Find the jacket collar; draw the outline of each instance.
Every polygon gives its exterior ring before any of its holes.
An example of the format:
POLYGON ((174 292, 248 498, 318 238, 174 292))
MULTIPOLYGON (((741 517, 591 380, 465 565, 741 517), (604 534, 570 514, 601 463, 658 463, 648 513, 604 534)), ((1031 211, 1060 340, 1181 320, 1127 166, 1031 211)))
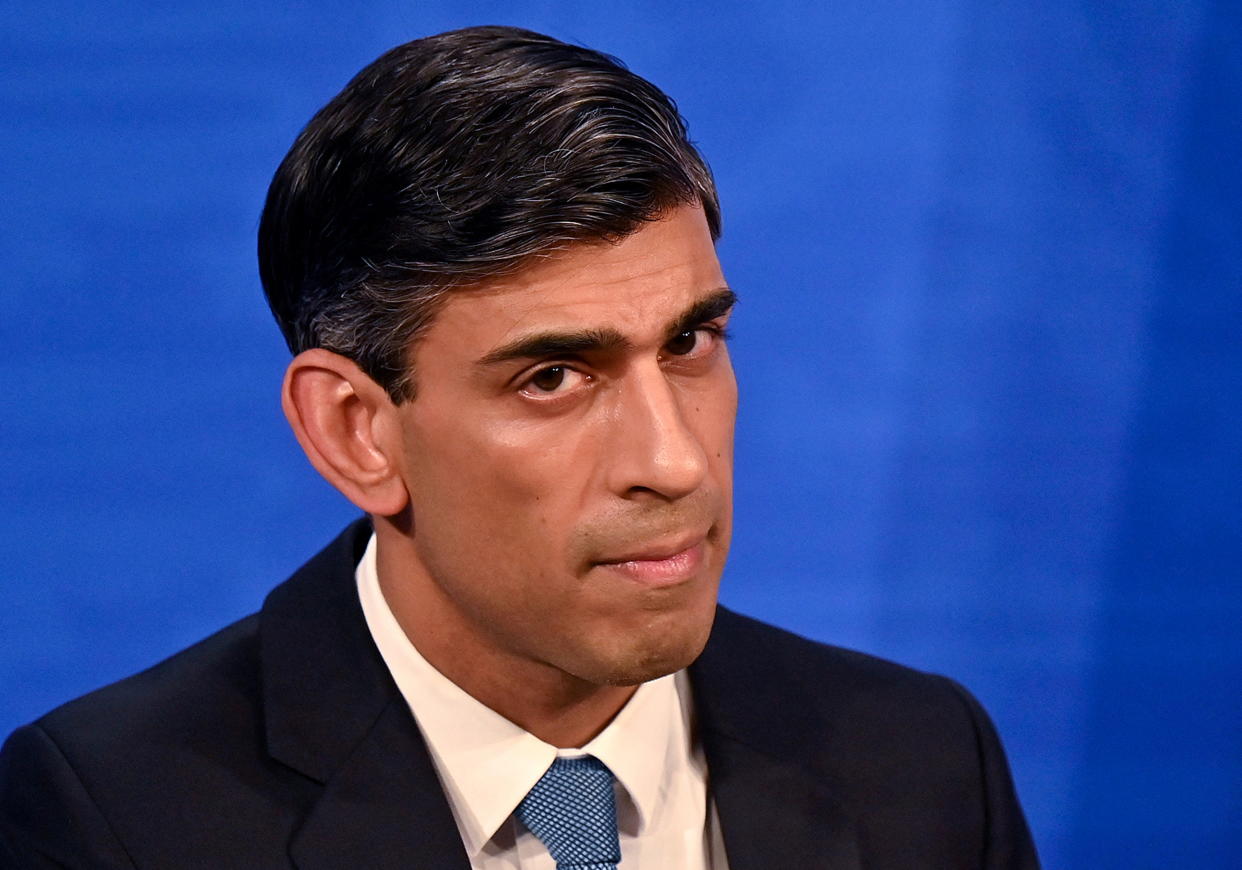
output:
POLYGON ((468 870, 469 865, 454 821, 423 740, 370 637, 353 582, 354 569, 371 532, 368 520, 358 520, 268 597, 259 618, 266 741, 271 757, 325 787, 291 842, 290 855, 301 870, 320 870, 352 866, 381 870, 416 867, 431 870, 468 870))
POLYGON ((800 710, 790 702, 817 688, 800 685, 804 662, 771 660, 767 636, 773 630, 721 607, 703 655, 689 668, 699 732, 707 761, 710 787, 720 821, 730 870, 758 870, 779 865, 856 870, 862 865, 854 822, 833 794, 831 784, 815 773, 815 758, 834 751, 833 733, 827 725, 810 714, 810 703, 800 710))
MULTIPOLYGON (((345 866, 468 870, 469 863, 424 741, 370 637, 352 579, 372 529, 365 518, 353 524, 269 596, 259 617, 265 736, 270 757, 323 786, 322 794, 295 835, 289 851, 299 869, 314 870, 345 866)), ((810 773, 804 757, 809 748, 830 752, 831 737, 787 708, 798 687, 781 670, 746 657, 755 623, 721 607, 706 650, 690 670, 698 724, 731 870, 764 870, 775 865, 860 868, 853 826, 826 785, 810 773)))

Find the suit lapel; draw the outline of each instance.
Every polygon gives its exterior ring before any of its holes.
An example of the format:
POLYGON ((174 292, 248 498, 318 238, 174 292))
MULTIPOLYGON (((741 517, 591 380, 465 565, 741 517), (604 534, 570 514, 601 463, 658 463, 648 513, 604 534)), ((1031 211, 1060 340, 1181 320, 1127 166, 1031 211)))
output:
POLYGON ((344 866, 381 870, 469 870, 469 864, 457 828, 415 724, 402 700, 396 699, 382 713, 371 730, 328 783, 324 793, 291 843, 290 854, 299 870, 338 870, 344 866))
POLYGON ((369 524, 359 520, 269 596, 259 617, 266 739, 270 757, 321 784, 324 789, 291 840, 289 852, 297 867, 307 870, 347 867, 413 870, 468 870, 469 864, 453 818, 420 732, 372 641, 356 593, 353 574, 371 532, 369 524))
POLYGON ((852 823, 829 793, 801 769, 773 758, 721 732, 703 732, 712 795, 721 824, 729 870, 769 870, 774 867, 827 868, 834 870, 857 870, 861 864, 852 823))
POLYGON ((800 697, 783 678, 780 670, 747 660, 748 640, 740 618, 721 607, 708 647, 690 670, 698 728, 707 761, 711 793, 719 816, 730 870, 763 870, 782 866, 847 870, 859 870, 861 861, 854 823, 824 782, 814 774, 807 759, 830 741, 830 735, 812 733, 789 707, 790 698, 800 697))

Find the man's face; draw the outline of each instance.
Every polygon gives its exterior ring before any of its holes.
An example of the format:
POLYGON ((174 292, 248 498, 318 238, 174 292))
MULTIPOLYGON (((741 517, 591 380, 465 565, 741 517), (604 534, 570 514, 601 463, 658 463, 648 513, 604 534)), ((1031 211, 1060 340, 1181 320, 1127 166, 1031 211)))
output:
POLYGON ((721 332, 732 304, 701 209, 683 206, 618 242, 575 245, 506 279, 451 295, 414 351, 418 398, 399 407, 406 487, 411 495, 413 571, 438 600, 461 654, 535 662, 595 684, 629 684, 678 670, 699 655, 710 628, 731 529, 731 480, 736 383, 721 332))

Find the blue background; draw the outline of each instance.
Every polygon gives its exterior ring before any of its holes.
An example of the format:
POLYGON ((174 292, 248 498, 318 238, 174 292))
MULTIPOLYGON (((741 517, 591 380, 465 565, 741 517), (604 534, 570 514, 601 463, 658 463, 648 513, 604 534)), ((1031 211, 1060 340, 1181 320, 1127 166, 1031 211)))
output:
POLYGON ((469 23, 517 23, 617 54, 676 98, 719 179, 727 224, 720 255, 741 298, 733 350, 744 393, 739 427, 738 526, 725 602, 803 633, 957 676, 978 694, 998 721, 1043 856, 1048 867, 1224 867, 1242 851, 1242 745, 1238 695, 1242 653, 1242 6, 1234 2, 779 2, 582 4, 542 2, 61 3, 23 0, 0 7, 0 348, 0 565, 0 732, 66 699, 147 665, 258 606, 265 591, 326 541, 355 511, 315 476, 286 430, 276 396, 287 354, 262 301, 252 247, 266 183, 300 127, 359 68, 396 42, 469 23))

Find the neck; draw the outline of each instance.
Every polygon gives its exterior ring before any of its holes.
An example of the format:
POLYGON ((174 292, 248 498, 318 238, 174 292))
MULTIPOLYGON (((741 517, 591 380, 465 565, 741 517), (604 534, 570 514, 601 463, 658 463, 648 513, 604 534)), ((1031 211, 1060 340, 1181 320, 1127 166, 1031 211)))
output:
POLYGON ((544 662, 527 657, 480 637, 478 627, 470 623, 427 573, 409 546, 408 539, 376 518, 379 584, 386 602, 407 638, 432 666, 469 695, 534 736, 558 748, 579 748, 591 740, 614 718, 638 688, 633 685, 606 685, 586 681, 544 662))

